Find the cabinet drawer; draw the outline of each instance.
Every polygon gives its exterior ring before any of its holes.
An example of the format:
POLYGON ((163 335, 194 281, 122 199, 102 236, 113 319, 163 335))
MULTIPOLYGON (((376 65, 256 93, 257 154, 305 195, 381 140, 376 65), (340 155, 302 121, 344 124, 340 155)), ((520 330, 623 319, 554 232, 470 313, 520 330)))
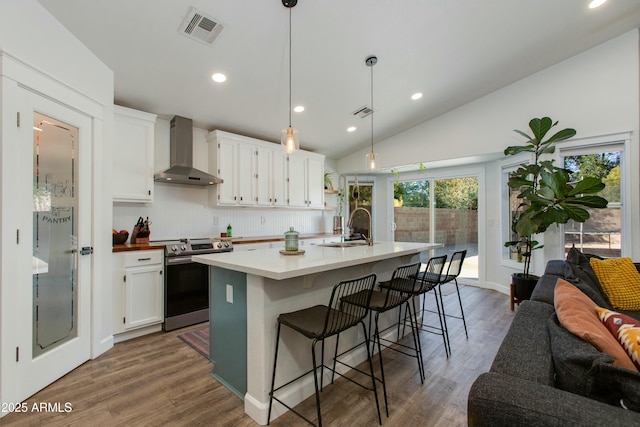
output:
POLYGON ((156 264, 163 264, 163 251, 159 250, 155 250, 153 251, 133 251, 129 253, 124 254, 123 259, 123 267, 129 267, 140 266, 156 264))

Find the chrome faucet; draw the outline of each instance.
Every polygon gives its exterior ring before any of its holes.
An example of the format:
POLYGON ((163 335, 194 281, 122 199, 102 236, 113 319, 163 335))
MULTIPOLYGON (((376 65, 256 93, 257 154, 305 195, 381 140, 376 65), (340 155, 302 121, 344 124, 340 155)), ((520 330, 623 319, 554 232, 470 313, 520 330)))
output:
POLYGON ((354 216, 356 212, 360 211, 364 211, 367 214, 369 222, 368 227, 368 235, 369 236, 365 237, 365 240, 369 246, 373 245, 372 232, 372 220, 370 212, 366 209, 361 207, 358 207, 351 212, 349 220, 347 226, 350 228, 352 228, 354 216))

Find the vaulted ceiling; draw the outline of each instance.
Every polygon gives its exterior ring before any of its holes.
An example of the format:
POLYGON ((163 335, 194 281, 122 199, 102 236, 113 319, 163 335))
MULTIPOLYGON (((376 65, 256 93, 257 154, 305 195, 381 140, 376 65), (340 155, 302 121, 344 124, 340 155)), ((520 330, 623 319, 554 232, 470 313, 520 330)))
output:
MULTIPOLYGON (((300 0, 292 11, 292 103, 306 107, 303 113, 293 113, 293 125, 300 130, 302 148, 338 158, 371 143, 371 117, 357 118, 351 113, 370 103, 370 68, 365 65, 365 58, 374 53, 379 59, 374 68, 374 141, 378 141, 439 115, 630 30, 640 26, 640 1, 610 0, 598 9, 588 9, 589 0, 410 0, 406 1, 336 0, 300 0), (409 97, 418 91, 424 94, 418 101, 409 97), (353 132, 345 131, 350 125, 358 128, 353 132)), ((197 128, 224 130, 271 141, 279 141, 281 129, 288 126, 289 80, 289 10, 278 0, 133 0, 39 0, 51 13, 115 73, 115 103, 153 113, 169 120, 174 114, 192 118, 197 128), (211 45, 184 36, 178 31, 192 7, 224 27, 211 45), (228 77, 225 83, 214 83, 210 75, 220 71, 228 77)))

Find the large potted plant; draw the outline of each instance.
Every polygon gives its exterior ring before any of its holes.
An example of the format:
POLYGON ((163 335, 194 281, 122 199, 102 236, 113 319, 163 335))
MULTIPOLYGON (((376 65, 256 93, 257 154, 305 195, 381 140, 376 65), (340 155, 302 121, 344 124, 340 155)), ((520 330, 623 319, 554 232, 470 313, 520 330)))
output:
POLYGON ((569 170, 556 166, 553 159, 547 157, 555 151, 555 143, 569 139, 576 134, 575 129, 568 128, 561 130, 544 140, 549 131, 558 124, 547 117, 532 119, 529 123, 531 134, 518 130, 514 131, 528 140, 524 145, 507 147, 503 153, 508 156, 523 153, 531 153, 531 162, 521 164, 509 177, 508 186, 516 192, 519 203, 512 219, 511 228, 516 239, 505 242, 504 246, 516 248, 519 261, 523 262, 523 273, 513 273, 512 279, 515 289, 515 297, 519 300, 529 299, 537 281, 538 277, 530 273, 531 256, 533 251, 544 247, 532 238, 537 234, 545 232, 551 224, 564 224, 571 220, 582 223, 589 219, 589 212, 584 208, 606 208, 608 200, 594 194, 602 190, 606 186, 599 178, 587 177, 577 182, 569 182, 569 170))

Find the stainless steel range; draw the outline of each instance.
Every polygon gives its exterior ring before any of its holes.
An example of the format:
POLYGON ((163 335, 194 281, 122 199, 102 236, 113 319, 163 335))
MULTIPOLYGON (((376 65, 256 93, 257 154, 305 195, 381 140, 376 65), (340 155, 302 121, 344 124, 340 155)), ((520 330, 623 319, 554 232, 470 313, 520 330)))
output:
POLYGON ((223 242, 212 239, 179 239, 153 243, 165 245, 165 313, 164 330, 168 331, 209 320, 209 266, 191 261, 191 255, 220 253, 233 251, 233 244, 228 241, 223 242))

